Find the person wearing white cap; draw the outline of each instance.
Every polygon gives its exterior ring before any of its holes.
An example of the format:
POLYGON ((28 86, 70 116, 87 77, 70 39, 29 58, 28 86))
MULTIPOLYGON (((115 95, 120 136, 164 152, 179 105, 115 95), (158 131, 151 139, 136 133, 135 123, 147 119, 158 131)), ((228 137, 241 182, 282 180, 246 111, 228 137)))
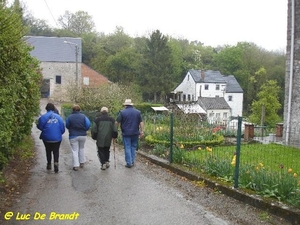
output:
POLYGON ((116 120, 117 126, 117 127, 121 127, 122 134, 122 138, 125 154, 125 159, 126 163, 125 167, 130 168, 135 165, 134 164, 136 156, 136 151, 138 143, 138 140, 139 136, 143 136, 144 134, 144 125, 140 111, 134 108, 131 99, 126 99, 124 103, 125 109, 121 110, 118 115, 116 120))
POLYGON ((106 107, 102 107, 100 111, 101 115, 95 119, 94 124, 93 122, 91 133, 92 131, 92 138, 96 140, 97 150, 99 160, 101 165, 101 169, 104 170, 108 169, 110 166, 109 162, 110 154, 110 148, 112 140, 112 139, 116 139, 118 135, 117 129, 114 118, 110 117, 108 114, 108 108, 106 107))

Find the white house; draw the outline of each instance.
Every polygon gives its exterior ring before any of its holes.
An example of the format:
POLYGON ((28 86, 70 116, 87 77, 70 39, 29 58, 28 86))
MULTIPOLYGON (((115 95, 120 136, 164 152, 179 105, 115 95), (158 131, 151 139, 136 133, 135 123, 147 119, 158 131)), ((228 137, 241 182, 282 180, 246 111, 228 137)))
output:
POLYGON ((221 74, 219 71, 206 70, 208 71, 200 70, 189 70, 181 83, 177 87, 173 92, 173 97, 172 101, 182 104, 184 103, 189 104, 192 102, 196 103, 197 102, 203 109, 206 113, 208 118, 211 120, 227 120, 227 118, 232 117, 242 116, 243 102, 243 91, 239 84, 233 75, 226 76, 221 74))

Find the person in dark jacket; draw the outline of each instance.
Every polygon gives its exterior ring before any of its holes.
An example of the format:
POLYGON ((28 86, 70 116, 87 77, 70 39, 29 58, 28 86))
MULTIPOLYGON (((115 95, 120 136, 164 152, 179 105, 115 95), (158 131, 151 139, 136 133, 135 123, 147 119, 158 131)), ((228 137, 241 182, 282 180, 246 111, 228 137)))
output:
POLYGON ((101 115, 96 118, 94 122, 91 130, 93 139, 98 140, 96 141, 98 157, 101 165, 101 169, 104 170, 110 167, 109 161, 110 157, 110 150, 112 139, 116 139, 118 135, 116 124, 114 119, 108 115, 108 108, 106 107, 102 107, 100 111, 101 111, 101 115))
POLYGON ((74 105, 72 108, 73 111, 71 115, 67 117, 66 122, 66 127, 69 131, 69 140, 72 151, 73 163, 73 170, 77 171, 79 167, 83 168, 85 161, 86 161, 84 153, 84 148, 86 140, 87 131, 89 130, 91 123, 89 119, 82 113, 80 111, 81 109, 79 105, 74 105))
POLYGON ((124 103, 125 109, 121 110, 118 115, 116 120, 117 122, 117 129, 120 125, 121 127, 123 144, 125 153, 125 159, 126 163, 125 167, 130 168, 135 165, 134 164, 136 155, 136 150, 138 145, 138 141, 139 135, 141 138, 144 134, 144 124, 142 120, 141 112, 133 107, 133 103, 132 103, 131 99, 126 99, 124 103))
POLYGON ((40 139, 42 139, 45 146, 46 151, 47 165, 47 170, 51 170, 52 153, 53 153, 54 163, 54 169, 55 173, 57 173, 59 169, 58 170, 59 156, 59 150, 62 139, 62 134, 64 134, 65 130, 65 126, 63 120, 59 115, 54 112, 55 108, 55 107, 52 103, 48 103, 46 106, 47 113, 41 116, 38 120, 37 128, 42 131, 40 137, 40 139))

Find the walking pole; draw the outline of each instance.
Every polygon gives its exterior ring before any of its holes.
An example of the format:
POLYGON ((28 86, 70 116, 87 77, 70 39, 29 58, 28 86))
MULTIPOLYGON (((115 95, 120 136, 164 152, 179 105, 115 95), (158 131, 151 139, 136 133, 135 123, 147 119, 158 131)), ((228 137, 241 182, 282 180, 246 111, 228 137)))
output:
POLYGON ((116 161, 115 148, 115 139, 113 140, 113 144, 114 158, 114 167, 116 170, 116 161))

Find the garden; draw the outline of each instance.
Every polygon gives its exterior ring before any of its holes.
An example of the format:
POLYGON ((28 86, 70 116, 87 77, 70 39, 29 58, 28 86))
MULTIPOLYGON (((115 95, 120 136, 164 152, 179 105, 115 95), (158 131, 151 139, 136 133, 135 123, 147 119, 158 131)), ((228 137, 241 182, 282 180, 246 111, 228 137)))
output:
POLYGON ((254 141, 246 142, 241 138, 241 142, 237 144, 238 133, 234 130, 229 130, 222 126, 210 124, 204 121, 190 117, 184 114, 174 113, 174 117, 168 113, 162 114, 147 114, 144 116, 145 128, 145 137, 140 144, 149 153, 169 160, 170 162, 184 166, 190 170, 210 177, 231 186, 238 182, 238 188, 243 189, 250 193, 257 194, 295 207, 300 209, 300 164, 299 166, 300 153, 299 149, 281 144, 273 143, 264 144, 254 141), (237 157, 237 149, 239 149, 239 157, 237 157), (239 162, 237 164, 237 158, 239 158, 239 162))

